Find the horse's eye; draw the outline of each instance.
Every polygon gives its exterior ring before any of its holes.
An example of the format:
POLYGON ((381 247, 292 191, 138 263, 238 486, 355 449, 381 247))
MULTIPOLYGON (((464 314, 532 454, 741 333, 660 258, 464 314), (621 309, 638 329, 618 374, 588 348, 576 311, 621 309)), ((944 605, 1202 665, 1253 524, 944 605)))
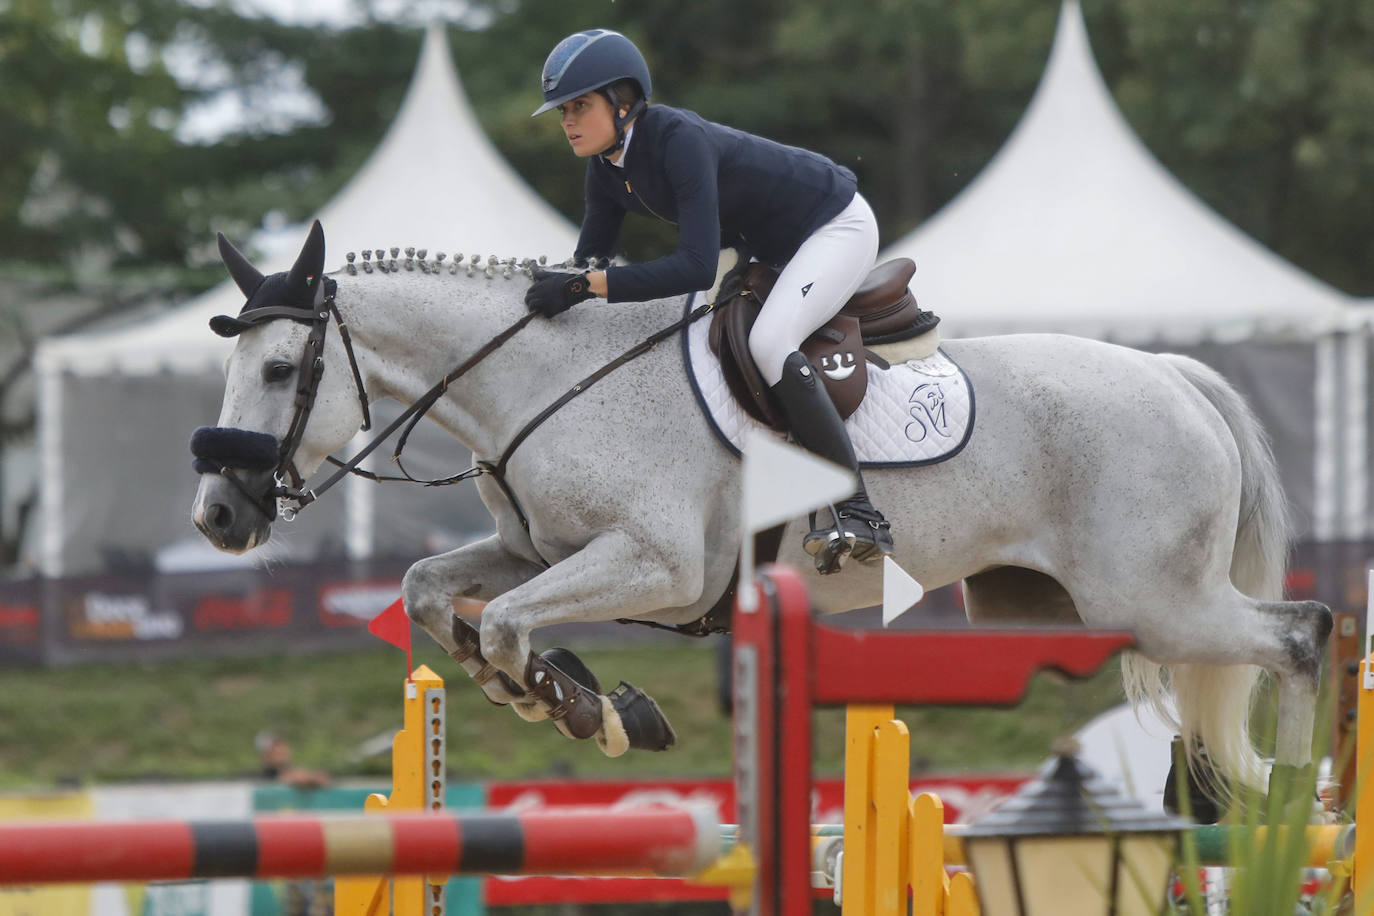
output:
POLYGON ((294 366, 289 363, 283 362, 275 362, 265 365, 263 372, 263 377, 266 382, 280 382, 288 380, 294 372, 294 366))

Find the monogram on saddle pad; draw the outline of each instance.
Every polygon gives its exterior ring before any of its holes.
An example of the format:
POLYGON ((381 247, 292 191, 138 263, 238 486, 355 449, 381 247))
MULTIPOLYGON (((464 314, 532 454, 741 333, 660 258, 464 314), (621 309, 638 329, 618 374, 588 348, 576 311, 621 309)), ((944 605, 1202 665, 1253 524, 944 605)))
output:
MULTIPOLYGON (((838 314, 804 341, 800 349, 817 368, 842 418, 847 418, 860 406, 868 387, 867 361, 872 361, 886 369, 886 362, 865 346, 905 341, 931 331, 940 321, 933 313, 920 310, 908 286, 916 270, 913 260, 900 257, 876 266, 838 314)), ((749 333, 779 274, 775 269, 759 263, 750 263, 733 268, 721 283, 716 312, 709 330, 710 349, 717 357, 731 393, 750 416, 776 430, 786 432, 787 425, 753 359, 748 343, 749 333)))

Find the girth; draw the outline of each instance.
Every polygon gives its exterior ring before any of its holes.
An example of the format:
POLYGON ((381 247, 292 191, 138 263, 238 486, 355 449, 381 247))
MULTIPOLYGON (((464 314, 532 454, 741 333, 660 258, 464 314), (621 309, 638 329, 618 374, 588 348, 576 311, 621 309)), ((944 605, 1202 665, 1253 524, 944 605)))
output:
MULTIPOLYGON (((933 329, 940 319, 920 309, 908 287, 916 266, 909 258, 898 258, 876 266, 837 315, 805 340, 800 349, 816 367, 842 418, 850 416, 862 401, 867 388, 867 362, 886 368, 887 363, 865 347, 910 339, 933 329)), ((751 417, 778 431, 786 431, 787 424, 754 361, 748 342, 749 333, 779 274, 775 269, 759 263, 747 263, 735 268, 722 282, 715 315, 709 329, 709 346, 719 360, 724 378, 736 400, 751 417)))
MULTIPOLYGON (((710 609, 698 620, 685 624, 671 625, 650 621, 625 618, 616 619, 618 623, 650 626, 657 629, 669 630, 683 635, 700 638, 732 631, 733 612, 739 581, 739 564, 737 563, 725 590, 710 609)), ((755 555, 756 563, 760 565, 776 561, 780 551, 785 525, 778 525, 754 534, 755 555)))

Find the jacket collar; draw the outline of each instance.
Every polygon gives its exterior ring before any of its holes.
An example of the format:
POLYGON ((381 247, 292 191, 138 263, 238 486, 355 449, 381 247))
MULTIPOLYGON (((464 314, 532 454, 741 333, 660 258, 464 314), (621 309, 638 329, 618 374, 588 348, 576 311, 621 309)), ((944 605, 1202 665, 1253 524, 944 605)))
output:
POLYGON ((626 130, 625 139, 620 151, 620 157, 618 161, 613 161, 606 157, 602 157, 605 162, 609 165, 624 169, 629 148, 637 125, 639 122, 637 118, 626 130))

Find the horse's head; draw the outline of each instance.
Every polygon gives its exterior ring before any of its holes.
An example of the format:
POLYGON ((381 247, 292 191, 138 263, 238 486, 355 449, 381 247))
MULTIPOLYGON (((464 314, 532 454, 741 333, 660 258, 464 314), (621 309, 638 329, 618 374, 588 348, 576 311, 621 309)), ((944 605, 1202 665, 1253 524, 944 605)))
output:
POLYGON ((220 254, 229 272, 248 300, 237 317, 216 316, 210 326, 219 335, 238 339, 226 365, 226 389, 217 427, 197 429, 192 439, 195 469, 202 475, 193 509, 193 521, 204 536, 222 551, 243 552, 267 541, 276 512, 277 498, 299 492, 303 478, 313 472, 328 454, 342 446, 363 425, 366 402, 347 364, 352 359, 337 335, 326 334, 332 314, 337 320, 332 298, 333 282, 323 275, 325 246, 322 227, 317 221, 291 270, 264 277, 223 235, 219 235, 220 254))

